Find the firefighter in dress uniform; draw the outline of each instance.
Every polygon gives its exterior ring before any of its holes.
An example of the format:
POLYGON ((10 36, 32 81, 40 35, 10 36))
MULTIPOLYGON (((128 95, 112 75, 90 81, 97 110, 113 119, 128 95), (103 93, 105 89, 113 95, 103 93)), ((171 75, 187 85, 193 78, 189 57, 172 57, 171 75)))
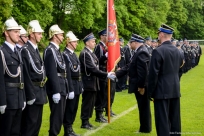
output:
POLYGON ((21 57, 16 47, 16 43, 18 42, 19 38, 20 29, 21 29, 15 20, 11 17, 4 22, 3 34, 5 38, 5 41, 0 48, 0 136, 7 136, 20 135, 20 129, 21 123, 22 111, 25 107, 26 103, 24 87, 23 70, 23 65, 21 57))
POLYGON ((64 117, 66 101, 66 98, 71 99, 75 98, 74 97, 74 91, 72 90, 70 84, 69 86, 67 82, 71 80, 70 71, 67 71, 65 62, 63 57, 59 49, 59 45, 63 42, 64 36, 63 37, 64 32, 60 29, 58 25, 54 25, 50 27, 49 32, 49 36, 50 42, 48 46, 45 50, 44 53, 44 62, 47 76, 46 89, 48 97, 51 114, 50 115, 50 121, 49 136, 57 136, 60 132, 64 117))
POLYGON ((70 69, 71 73, 71 78, 72 84, 69 85, 73 85, 74 95, 74 99, 67 99, 66 101, 66 105, 64 119, 63 123, 64 129, 64 136, 77 136, 77 135, 73 130, 72 126, 75 120, 78 108, 79 100, 81 92, 82 94, 83 88, 82 82, 81 80, 81 76, 80 63, 78 58, 74 51, 76 48, 78 43, 77 42, 79 39, 74 35, 72 31, 69 31, 66 35, 66 47, 64 50, 63 54, 64 58, 67 68, 67 70, 70 69))
POLYGON ((44 84, 45 84, 46 76, 44 65, 44 63, 40 55, 38 48, 38 44, 42 38, 42 33, 44 32, 41 27, 38 21, 37 20, 33 20, 29 22, 28 27, 29 39, 25 45, 20 50, 23 62, 25 86, 25 90, 26 96, 27 105, 24 111, 23 112, 22 120, 21 133, 22 136, 34 136, 39 134, 40 129, 42 122, 43 107, 47 102, 47 97, 46 90, 44 84))

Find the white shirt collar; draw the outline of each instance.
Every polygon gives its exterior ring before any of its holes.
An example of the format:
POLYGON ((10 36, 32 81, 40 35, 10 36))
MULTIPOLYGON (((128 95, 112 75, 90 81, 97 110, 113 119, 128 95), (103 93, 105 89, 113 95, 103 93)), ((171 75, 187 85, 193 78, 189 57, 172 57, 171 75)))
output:
POLYGON ((15 49, 16 45, 12 45, 12 44, 6 41, 5 42, 14 53, 14 47, 15 49))
POLYGON ((87 47, 86 47, 92 54, 93 52, 93 51, 87 47))
POLYGON ((49 43, 52 43, 59 51, 59 45, 55 44, 57 43, 51 42, 49 43))
POLYGON ((22 47, 22 46, 18 44, 15 45, 20 48, 22 47))
POLYGON ((101 41, 100 42, 104 45, 102 46, 106 47, 106 44, 101 41))
POLYGON ((73 55, 74 51, 66 47, 73 55))
POLYGON ((33 44, 29 39, 28 41, 36 51, 37 47, 38 49, 38 46, 33 44))

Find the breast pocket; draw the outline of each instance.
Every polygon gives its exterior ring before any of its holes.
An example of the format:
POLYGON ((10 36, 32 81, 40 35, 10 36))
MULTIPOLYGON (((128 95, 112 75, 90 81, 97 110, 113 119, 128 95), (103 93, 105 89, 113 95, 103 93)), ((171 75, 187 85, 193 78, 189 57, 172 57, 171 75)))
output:
POLYGON ((15 61, 7 61, 6 64, 10 72, 14 73, 13 74, 17 72, 17 69, 19 65, 19 62, 15 61))
POLYGON ((83 85, 84 89, 93 89, 94 83, 94 77, 90 76, 82 76, 83 85))

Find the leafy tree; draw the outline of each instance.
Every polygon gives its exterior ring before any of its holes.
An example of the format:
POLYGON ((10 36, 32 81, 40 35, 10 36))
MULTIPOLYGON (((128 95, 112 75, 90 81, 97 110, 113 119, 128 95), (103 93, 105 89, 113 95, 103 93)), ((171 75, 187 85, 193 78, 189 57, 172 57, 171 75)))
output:
POLYGON ((179 38, 181 37, 179 29, 180 29, 182 25, 186 23, 188 17, 187 16, 187 10, 184 6, 183 4, 183 0, 172 0, 170 1, 171 7, 168 13, 167 18, 167 24, 174 28, 174 38, 179 38))
MULTIPOLYGON (((0 8, 0 12, 1 10, 0 15, 0 28, 1 26, 0 33, 4 32, 1 30, 3 29, 3 25, 5 21, 8 17, 10 17, 12 9, 12 0, 0 0, 0 6, 1 4, 0 8)), ((2 43, 4 39, 2 36, 0 39, 1 44, 2 43)))
POLYGON ((204 33, 204 25, 203 20, 204 22, 203 11, 204 7, 203 6, 203 1, 201 0, 195 0, 197 1, 191 0, 184 0, 184 6, 187 10, 188 12, 187 14, 188 18, 185 24, 183 24, 179 30, 181 31, 181 35, 183 38, 192 39, 203 39, 204 33))

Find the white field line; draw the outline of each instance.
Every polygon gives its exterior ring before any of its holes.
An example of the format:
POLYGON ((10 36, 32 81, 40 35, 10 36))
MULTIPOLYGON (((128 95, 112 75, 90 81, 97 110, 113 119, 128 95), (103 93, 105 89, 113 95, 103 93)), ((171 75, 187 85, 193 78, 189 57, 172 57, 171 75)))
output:
MULTIPOLYGON (((127 114, 137 108, 137 104, 135 105, 127 110, 126 110, 120 114, 115 117, 112 118, 110 122, 111 123, 115 121, 121 117, 127 114)), ((101 126, 96 129, 87 131, 84 135, 84 136, 88 136, 92 134, 97 132, 98 131, 102 129, 106 126, 110 124, 108 123, 103 123, 101 126)))

